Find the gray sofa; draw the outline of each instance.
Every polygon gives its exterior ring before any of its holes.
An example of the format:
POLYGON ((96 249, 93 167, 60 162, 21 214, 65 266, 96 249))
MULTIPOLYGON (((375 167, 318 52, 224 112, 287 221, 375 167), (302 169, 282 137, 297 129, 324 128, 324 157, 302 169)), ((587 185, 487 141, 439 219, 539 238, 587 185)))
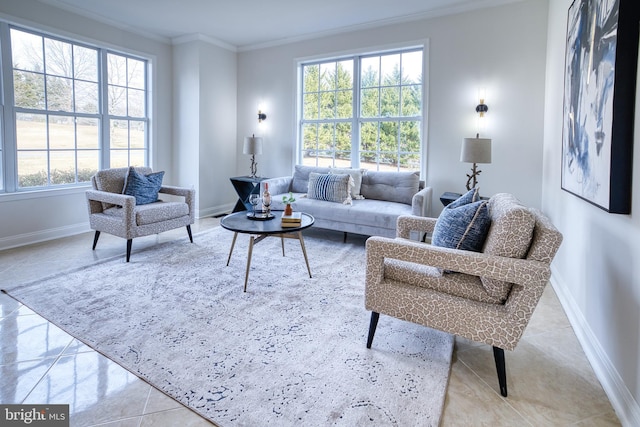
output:
POLYGON ((314 227, 371 236, 396 237, 396 219, 401 215, 427 216, 431 209, 432 189, 419 180, 418 172, 381 172, 348 170, 360 191, 352 195, 352 204, 346 204, 316 199, 307 197, 310 173, 329 174, 339 174, 345 172, 345 169, 305 166, 297 165, 293 175, 268 179, 261 182, 261 195, 267 182, 272 198, 271 210, 283 210, 282 196, 292 192, 296 200, 293 204, 294 210, 309 213, 315 217, 314 227), (358 179, 362 180, 358 187, 358 179))

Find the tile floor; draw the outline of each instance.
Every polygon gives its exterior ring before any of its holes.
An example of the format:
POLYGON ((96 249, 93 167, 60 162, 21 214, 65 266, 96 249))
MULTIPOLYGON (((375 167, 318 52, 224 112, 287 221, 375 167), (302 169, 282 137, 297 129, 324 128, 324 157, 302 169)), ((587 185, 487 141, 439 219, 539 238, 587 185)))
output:
MULTIPOLYGON (((582 350, 553 290, 549 284, 517 350, 506 353, 509 397, 505 399, 499 395, 491 347, 457 339, 441 426, 614 426, 620 423, 582 350)), ((72 426, 117 426, 122 427, 161 426, 208 426, 212 424, 88 347, 6 295, 0 293, 0 403, 69 403, 72 426)), ((0 284, 31 281, 51 274, 116 256, 124 256, 124 240, 103 234, 95 252, 91 251, 92 233, 70 237, 0 252, 0 284)), ((137 249, 173 239, 187 239, 185 230, 181 229, 135 240, 132 257, 137 249)), ((219 222, 216 218, 206 218, 197 221, 193 228, 194 233, 217 226, 219 222)))

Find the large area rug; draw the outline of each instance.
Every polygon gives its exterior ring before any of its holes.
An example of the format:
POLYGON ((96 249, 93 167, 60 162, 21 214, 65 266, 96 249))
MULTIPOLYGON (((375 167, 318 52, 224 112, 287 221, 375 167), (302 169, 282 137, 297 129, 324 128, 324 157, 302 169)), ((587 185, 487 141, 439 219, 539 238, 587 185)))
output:
POLYGON ((363 239, 342 244, 342 235, 310 229, 305 238, 313 278, 309 278, 297 240, 285 240, 286 254, 283 258, 278 238, 268 238, 255 246, 247 293, 242 293, 249 236, 239 235, 230 266, 225 266, 233 233, 219 228, 195 236, 193 245, 182 240, 157 245, 132 254, 131 263, 124 263, 122 257, 81 268, 32 283, 6 288, 6 292, 61 328, 220 426, 299 425, 375 426, 439 425, 449 376, 453 336, 382 315, 371 350, 365 346, 370 313, 364 309, 365 253, 363 239))

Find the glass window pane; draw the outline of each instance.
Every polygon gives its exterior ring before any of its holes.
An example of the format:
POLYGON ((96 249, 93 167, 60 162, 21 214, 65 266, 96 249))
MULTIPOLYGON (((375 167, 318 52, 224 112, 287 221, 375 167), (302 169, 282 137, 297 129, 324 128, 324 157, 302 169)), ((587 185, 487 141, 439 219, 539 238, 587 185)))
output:
POLYGON ((382 85, 388 86, 389 85, 400 85, 400 54, 395 54, 393 55, 386 55, 381 57, 382 85))
POLYGON ((145 126, 144 122, 136 121, 130 121, 130 134, 129 132, 130 139, 130 143, 129 145, 131 149, 144 149, 146 144, 145 143, 145 126))
POLYGON ((402 87, 402 107, 401 116, 416 116, 420 115, 421 111, 421 86, 417 85, 411 85, 402 87))
POLYGON ((14 70, 14 105, 18 107, 34 109, 44 109, 45 107, 44 75, 30 72, 25 72, 17 70, 14 70))
POLYGON ((100 154, 99 150, 81 150, 77 152, 78 182, 89 182, 94 174, 98 171, 99 167, 99 162, 100 154))
POLYGON ((130 153, 130 162, 129 166, 143 166, 146 164, 145 157, 146 152, 143 150, 131 150, 130 153))
POLYGON ((377 117, 379 109, 379 89, 374 88, 372 89, 363 89, 361 92, 361 117, 377 117))
POLYGON ((32 114, 16 113, 16 131, 17 149, 20 150, 46 149, 47 147, 46 115, 36 114, 32 114))
POLYGON ((47 151, 18 151, 17 156, 18 180, 18 186, 22 188, 28 187, 43 186, 48 184, 48 170, 47 151))
POLYGON ((75 151, 50 151, 50 165, 51 183, 52 185, 61 184, 72 184, 76 182, 75 171, 76 171, 75 158, 75 151))
POLYGON ((402 64, 402 80, 403 84, 422 83, 422 57, 423 59, 422 51, 415 51, 413 52, 403 53, 401 58, 402 64))
POLYGON ((49 116, 49 124, 48 128, 49 132, 49 149, 68 149, 72 150, 75 149, 75 131, 74 118, 62 116, 49 116))
POLYGON ((99 99, 98 92, 98 84, 89 82, 79 81, 75 81, 75 104, 76 112, 92 114, 96 114, 99 112, 98 99, 99 99))
MULTIPOLYGON (((110 141, 112 149, 129 149, 128 121, 124 120, 110 120, 110 141)), ((111 167, 115 167, 112 164, 111 167)))
POLYGON ((337 92, 337 109, 336 113, 338 118, 349 118, 353 117, 352 110, 353 112, 353 93, 352 89, 347 91, 341 91, 337 92))
POLYGON ((145 62, 129 58, 127 60, 128 86, 132 88, 141 89, 145 89, 145 70, 144 63, 145 62))
POLYGON ((126 150, 110 150, 110 168, 129 167, 129 152, 126 150))
POLYGON ((111 115, 126 116, 127 108, 127 89, 123 87, 110 85, 108 88, 108 113, 111 115))
POLYGON ((381 116, 386 117, 392 117, 399 116, 400 98, 400 87, 382 87, 381 90, 381 97, 380 104, 381 116))
POLYGON ((391 151, 396 152, 398 148, 398 124, 395 122, 380 122, 380 151, 391 151))
POLYGON ((84 118, 77 118, 77 145, 78 149, 99 149, 99 132, 100 128, 98 119, 84 118))
POLYGON ((305 65, 303 68, 303 92, 314 92, 319 90, 319 65, 305 65))
POLYGON ((126 86, 127 82, 126 58, 121 56, 109 53, 107 56, 107 63, 108 85, 115 85, 126 86))
POLYGON ((13 29, 11 29, 10 34, 11 40, 13 68, 31 71, 44 72, 43 59, 43 40, 41 36, 36 35, 13 29))
POLYGON ((72 112, 74 111, 73 104, 73 99, 72 92, 73 84, 71 79, 63 78, 60 77, 46 76, 47 86, 47 109, 55 111, 65 111, 72 112))
POLYGON ((317 124, 305 124, 302 129, 303 139, 303 150, 307 151, 311 150, 315 150, 317 147, 317 124))
POLYGON ((353 60, 346 61, 341 61, 337 63, 337 89, 347 89, 351 90, 353 87, 353 60))
POLYGON ((326 119, 335 117, 335 110, 336 96, 335 92, 325 92, 320 94, 321 96, 321 102, 320 119, 326 119))
POLYGON ((74 62, 74 78, 94 82, 98 82, 98 54, 97 50, 78 46, 73 46, 74 62))
POLYGON ((418 153, 420 150, 420 135, 419 122, 415 121, 409 122, 400 122, 401 129, 400 140, 400 151, 418 153))
POLYGON ((335 144, 337 152, 336 157, 344 160, 348 160, 350 167, 351 144, 351 123, 336 123, 336 140, 335 144))
POLYGON ((319 114, 318 107, 318 93, 308 93, 303 96, 303 118, 308 120, 317 119, 319 114))
POLYGON ((360 131, 360 151, 373 151, 377 150, 378 132, 378 124, 373 122, 367 122, 361 124, 360 131))
POLYGON ((420 159, 419 154, 401 154, 399 160, 399 168, 414 171, 420 171, 420 159))
POLYGON ((128 92, 128 116, 133 117, 145 117, 145 92, 141 90, 129 89, 128 92))
POLYGON ((336 63, 334 62, 324 64, 320 64, 320 90, 334 90, 336 87, 336 63))
POLYGON ((45 68, 46 74, 65 77, 73 77, 72 60, 72 45, 58 40, 54 40, 49 38, 45 38, 45 68))
POLYGON ((361 61, 361 85, 360 83, 361 88, 379 86, 379 77, 380 73, 379 68, 379 57, 371 57, 367 58, 363 58, 361 61))
POLYGON ((318 137, 318 148, 321 150, 330 150, 333 148, 334 134, 334 123, 324 123, 319 126, 318 137))

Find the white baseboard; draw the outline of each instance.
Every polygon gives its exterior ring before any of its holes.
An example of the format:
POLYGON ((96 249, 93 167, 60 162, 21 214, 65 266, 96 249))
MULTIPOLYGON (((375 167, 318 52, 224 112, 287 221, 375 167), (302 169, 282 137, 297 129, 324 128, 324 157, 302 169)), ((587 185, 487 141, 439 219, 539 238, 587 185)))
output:
POLYGON ((557 275, 552 269, 551 283, 563 307, 587 358, 610 401, 620 421, 623 426, 640 426, 640 405, 635 400, 602 346, 587 322, 582 312, 565 284, 558 280, 557 275))
POLYGON ((4 250, 27 245, 51 240, 70 236, 83 233, 90 231, 89 222, 88 221, 82 223, 32 232, 1 238, 0 239, 0 250, 4 250))
POLYGON ((215 216, 231 212, 235 206, 233 202, 228 204, 202 209, 197 210, 197 218, 202 218, 211 216, 215 216))

